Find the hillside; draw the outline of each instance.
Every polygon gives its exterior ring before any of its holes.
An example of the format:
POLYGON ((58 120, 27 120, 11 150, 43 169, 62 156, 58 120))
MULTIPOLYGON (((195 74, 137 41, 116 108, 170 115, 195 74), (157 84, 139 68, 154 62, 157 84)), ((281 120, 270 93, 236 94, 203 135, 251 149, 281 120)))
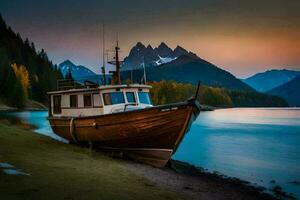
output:
POLYGON ((61 74, 48 58, 47 55, 43 49, 37 52, 34 43, 26 39, 24 41, 18 33, 17 34, 8 26, 0 15, 0 88, 0 98, 11 106, 18 107, 23 107, 28 98, 44 103, 48 102, 46 92, 56 88, 56 80, 63 77, 61 74))
POLYGON ((274 70, 270 70, 260 73, 258 73, 246 79, 243 79, 244 82, 260 92, 265 92, 286 83, 290 81, 297 76, 300 75, 300 71, 287 70, 285 69, 281 70, 277 70, 273 69, 274 70))
POLYGON ((271 90, 266 93, 279 96, 283 98, 288 102, 290 106, 300 106, 300 75, 290 81, 271 90))
MULTIPOLYGON (((200 80, 204 84, 209 86, 220 87, 235 90, 254 91, 251 87, 241 81, 228 72, 219 68, 216 66, 204 60, 199 58, 192 55, 183 55, 168 63, 164 64, 154 67, 147 67, 146 70, 147 77, 147 81, 175 80, 176 82, 183 83, 190 83, 195 85, 200 80)), ((122 71, 122 76, 123 80, 130 79, 132 74, 134 81, 140 82, 143 75, 143 69, 128 71, 122 71)))

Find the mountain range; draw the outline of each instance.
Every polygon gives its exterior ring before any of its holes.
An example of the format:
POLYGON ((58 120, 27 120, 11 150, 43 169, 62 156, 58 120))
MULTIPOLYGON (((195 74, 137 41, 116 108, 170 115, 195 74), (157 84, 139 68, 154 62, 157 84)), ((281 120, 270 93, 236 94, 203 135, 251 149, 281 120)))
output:
MULTIPOLYGON (((253 89, 230 73, 202 59, 195 54, 186 50, 182 47, 178 46, 173 50, 163 42, 158 47, 152 48, 149 44, 147 47, 140 42, 138 42, 130 51, 129 55, 125 58, 121 68, 122 69, 121 74, 123 81, 130 79, 132 74, 134 82, 141 82, 141 78, 143 77, 143 64, 145 64, 147 77, 147 81, 174 80, 178 82, 196 84, 200 81, 204 84, 209 86, 213 86, 236 90, 250 91, 254 91, 253 89)), ((95 77, 96 74, 84 66, 76 65, 69 60, 60 63, 58 67, 64 76, 70 71, 74 79, 78 80, 82 77, 95 77)))
POLYGON ((271 90, 266 93, 268 93, 274 95, 279 96, 283 98, 288 102, 289 106, 300 106, 300 75, 298 75, 298 76, 290 81, 271 90))
MULTIPOLYGON (((149 44, 147 47, 139 41, 130 51, 129 55, 123 61, 121 75, 124 82, 130 78, 133 82, 142 82, 144 72, 143 63, 145 66, 147 81, 173 80, 180 83, 190 83, 194 85, 200 80, 205 85, 241 91, 254 92, 256 91, 279 96, 287 100, 290 105, 297 105, 298 98, 297 93, 300 87, 297 84, 299 80, 291 81, 300 74, 300 71, 285 70, 269 70, 265 72, 258 73, 244 80, 240 80, 230 73, 203 59, 182 47, 178 46, 173 50, 164 43, 162 42, 158 47, 152 48, 149 44)), ((90 79, 97 81, 101 80, 101 77, 82 65, 76 65, 70 61, 66 60, 58 66, 64 76, 70 71, 74 79, 80 79, 80 77, 94 77, 90 79)), ((107 81, 109 83, 109 75, 107 81)))
POLYGON ((158 47, 153 49, 149 44, 146 48, 142 43, 138 42, 131 50, 128 56, 124 60, 122 67, 122 75, 123 79, 131 79, 133 75, 134 81, 140 81, 143 76, 143 69, 142 65, 144 60, 145 62, 147 81, 174 80, 178 82, 196 84, 199 80, 206 85, 226 88, 228 89, 250 91, 254 91, 252 88, 238 79, 230 73, 203 59, 202 59, 195 54, 179 46, 178 46, 173 50, 164 43, 162 42, 158 47))
POLYGON ((300 71, 287 70, 285 69, 281 70, 277 70, 273 69, 274 70, 269 70, 264 72, 258 73, 246 79, 243 79, 242 81, 254 88, 256 90, 260 92, 266 92, 273 89, 290 81, 299 75, 300 75, 300 71))
POLYGON ((173 50, 169 47, 163 42, 157 47, 154 48, 150 45, 146 46, 140 42, 138 42, 130 51, 128 56, 124 58, 124 61, 121 68, 123 71, 142 68, 144 63, 145 67, 152 67, 167 63, 172 61, 183 55, 197 56, 193 52, 189 52, 180 46, 179 45, 173 50))

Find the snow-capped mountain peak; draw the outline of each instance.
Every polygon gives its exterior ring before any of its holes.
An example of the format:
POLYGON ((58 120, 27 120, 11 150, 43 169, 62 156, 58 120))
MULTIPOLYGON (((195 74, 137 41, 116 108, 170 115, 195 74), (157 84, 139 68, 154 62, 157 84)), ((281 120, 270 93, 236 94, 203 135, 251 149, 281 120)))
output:
POLYGON ((170 62, 178 58, 179 56, 192 54, 190 51, 190 53, 186 50, 180 46, 177 46, 173 51, 166 43, 162 42, 158 47, 153 48, 151 45, 147 45, 147 47, 143 44, 139 41, 130 51, 129 55, 125 58, 121 69, 125 71, 126 70, 137 69, 142 67, 144 62, 146 68, 147 67, 153 67, 170 62))
POLYGON ((168 63, 178 58, 176 57, 162 57, 158 55, 159 58, 156 62, 155 60, 156 65, 160 65, 163 64, 168 63))

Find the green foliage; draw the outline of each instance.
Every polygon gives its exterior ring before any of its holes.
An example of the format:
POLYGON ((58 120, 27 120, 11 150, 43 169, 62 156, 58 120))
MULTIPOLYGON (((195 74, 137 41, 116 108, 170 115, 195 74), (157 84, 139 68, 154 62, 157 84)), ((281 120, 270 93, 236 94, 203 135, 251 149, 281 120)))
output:
POLYGON ((11 96, 11 101, 10 103, 15 106, 19 108, 25 107, 24 106, 25 104, 27 99, 26 94, 26 93, 23 86, 22 85, 21 80, 17 79, 16 78, 16 82, 15 82, 13 90, 12 89, 13 99, 11 96))
MULTIPOLYGON (((164 81, 149 83, 152 87, 150 93, 154 104, 157 105, 172 103, 184 101, 190 98, 194 95, 196 91, 196 87, 191 84, 176 83, 175 81, 168 81, 162 80, 164 81)), ((206 86, 201 86, 199 91, 198 100, 203 104, 221 107, 229 107, 233 105, 230 98, 225 91, 219 88, 208 87, 206 86)))
POLYGON ((150 84, 153 87, 149 94, 151 94, 153 103, 157 105, 161 104, 172 103, 182 101, 190 97, 194 90, 194 88, 191 84, 187 84, 177 83, 174 81, 166 81, 165 80, 158 82, 154 82, 150 84))
POLYGON ((25 100, 27 95, 31 99, 44 103, 46 103, 47 99, 46 92, 55 89, 57 79, 63 78, 61 72, 55 68, 51 62, 48 59, 47 55, 44 50, 37 52, 33 43, 30 43, 27 38, 24 42, 20 35, 13 32, 10 27, 8 27, 0 15, 0 98, 5 100, 13 106, 19 106, 23 104, 19 104, 15 99, 14 91, 17 91, 20 85, 18 82, 15 74, 11 67, 11 65, 15 63, 18 66, 24 65, 28 74, 30 86, 25 92, 25 100))
POLYGON ((232 100, 233 104, 238 107, 287 107, 288 105, 288 103, 282 98, 275 96, 265 94, 257 92, 248 92, 230 91, 228 90, 227 92, 232 100))
MULTIPOLYGON (((284 107, 288 106, 286 102, 281 98, 260 93, 254 92, 248 92, 228 90, 227 89, 211 87, 201 85, 199 92, 198 99, 201 104, 219 107, 280 107, 284 107)), ((154 82, 148 83, 153 87, 150 91, 153 103, 156 105, 158 105, 179 102, 184 101, 191 97, 195 95, 196 90, 196 86, 189 84, 177 83, 174 81, 166 81, 164 80, 159 82, 154 82)))
POLYGON ((203 91, 201 92, 200 93, 200 102, 203 102, 203 104, 208 105, 220 107, 232 107, 233 105, 232 101, 230 97, 226 92, 224 89, 210 87, 206 87, 204 86, 200 88, 203 91))

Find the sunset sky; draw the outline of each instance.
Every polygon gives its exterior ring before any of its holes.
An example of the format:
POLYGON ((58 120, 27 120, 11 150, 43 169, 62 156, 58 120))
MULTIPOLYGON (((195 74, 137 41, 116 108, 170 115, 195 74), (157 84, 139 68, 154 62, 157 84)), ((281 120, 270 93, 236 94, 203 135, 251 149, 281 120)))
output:
POLYGON ((77 64, 85 65, 96 72, 100 72, 101 56, 101 25, 103 21, 106 25, 106 39, 107 49, 113 49, 117 31, 123 57, 127 55, 131 47, 140 41, 146 45, 150 44, 154 47, 158 45, 163 41, 174 49, 177 44, 195 53, 200 57, 209 61, 239 77, 246 77, 257 72, 273 68, 283 68, 300 70, 300 0, 294 0, 189 0, 103 0, 53 0, 49 1, 35 0, 0 0, 0 12, 8 24, 23 37, 27 37, 35 43, 37 48, 44 48, 48 54, 49 58, 56 64, 68 59, 77 64))

